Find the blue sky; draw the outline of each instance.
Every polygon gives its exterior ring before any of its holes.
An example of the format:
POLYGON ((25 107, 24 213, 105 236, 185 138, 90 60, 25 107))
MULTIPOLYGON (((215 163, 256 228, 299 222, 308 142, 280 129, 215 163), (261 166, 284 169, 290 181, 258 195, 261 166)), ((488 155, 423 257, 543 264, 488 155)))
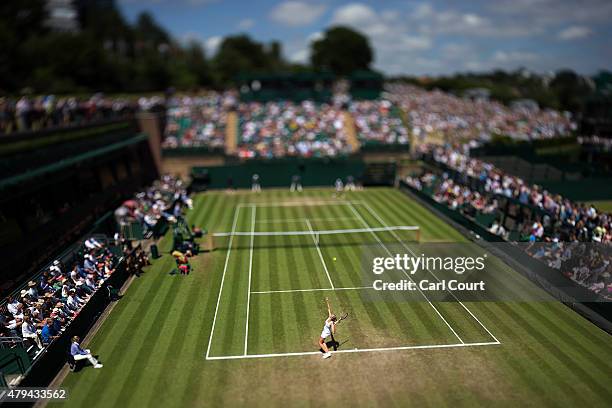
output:
POLYGON ((264 0, 118 0, 118 4, 129 20, 133 21, 141 11, 147 10, 180 41, 197 40, 203 44, 209 56, 213 54, 223 36, 245 32, 260 41, 278 40, 282 42, 285 58, 301 63, 308 60, 310 42, 331 25, 344 24, 357 29, 368 36, 375 52, 374 67, 388 74, 434 75, 468 71, 481 71, 495 68, 512 69, 523 67, 542 73, 568 67, 587 75, 602 69, 612 69, 612 0, 477 0, 468 2, 385 0, 374 1, 264 0))

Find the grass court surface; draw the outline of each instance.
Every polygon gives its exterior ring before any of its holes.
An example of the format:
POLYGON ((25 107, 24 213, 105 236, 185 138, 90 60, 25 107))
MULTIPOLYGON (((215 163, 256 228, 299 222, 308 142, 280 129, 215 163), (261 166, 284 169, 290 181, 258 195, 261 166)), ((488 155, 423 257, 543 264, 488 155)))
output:
MULTIPOLYGON (((558 302, 434 302, 424 294, 419 302, 369 301, 363 297, 365 287, 361 254, 364 243, 384 257, 405 237, 402 232, 369 232, 316 239, 314 235, 273 237, 236 235, 224 248, 191 259, 195 270, 189 277, 167 275, 175 261, 167 254, 155 262, 142 277, 136 280, 99 330, 89 346, 106 366, 98 371, 89 367, 68 375, 63 385, 69 392, 68 406, 108 407, 115 406, 163 406, 320 404, 446 406, 500 405, 607 406, 612 399, 608 381, 612 372, 610 336, 558 302), (336 340, 343 344, 331 360, 322 360, 315 344, 326 316, 324 297, 329 297, 336 312, 349 311, 351 316, 339 326, 336 340)), ((423 207, 396 190, 383 188, 345 194, 342 198, 333 198, 331 190, 308 190, 298 194, 276 189, 262 194, 214 192, 198 195, 187 220, 215 232, 310 231, 377 228, 387 226, 420 226, 421 242, 465 241, 459 233, 423 207)), ((533 290, 533 285, 516 272, 506 269, 515 290, 533 290)), ((171 236, 161 242, 161 249, 168 253, 171 236)))

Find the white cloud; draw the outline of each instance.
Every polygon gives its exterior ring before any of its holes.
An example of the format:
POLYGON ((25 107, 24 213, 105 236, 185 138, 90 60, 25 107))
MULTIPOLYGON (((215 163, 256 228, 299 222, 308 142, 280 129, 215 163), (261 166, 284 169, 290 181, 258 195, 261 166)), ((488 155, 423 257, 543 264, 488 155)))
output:
POLYGON ((309 59, 309 54, 310 56, 309 50, 305 48, 303 48, 289 55, 289 60, 294 63, 307 63, 309 59))
POLYGON ((237 23, 237 28, 240 30, 247 30, 251 28, 255 25, 255 21, 253 19, 249 18, 245 18, 245 19, 240 20, 238 24, 237 23))
POLYGON ((223 37, 219 36, 214 36, 207 38, 204 42, 204 47, 207 54, 209 56, 216 54, 218 48, 222 41, 223 37))
POLYGON ((561 30, 558 34, 558 38, 562 40, 572 40, 585 38, 589 36, 592 32, 590 28, 583 26, 571 26, 561 30))
POLYGON ((295 35, 285 39, 283 42, 283 52, 284 54, 290 62, 299 63, 306 63, 309 61, 310 53, 310 49, 312 42, 321 39, 323 36, 323 32, 317 31, 305 36, 299 35, 295 35))
POLYGON ((279 4, 271 11, 270 15, 271 19, 284 25, 296 27, 299 26, 306 26, 311 24, 318 20, 326 10, 327 6, 323 4, 310 4, 306 2, 298 1, 286 1, 279 4))
POLYGON ((466 13, 451 9, 436 10, 428 3, 423 3, 416 6, 408 17, 410 24, 414 25, 417 31, 430 35, 462 35, 480 37, 520 37, 532 35, 541 32, 541 27, 530 25, 521 24, 519 20, 508 21, 503 18, 497 19, 472 12, 466 13))
POLYGON ((516 21, 521 21, 525 24, 536 24, 545 26, 549 26, 555 24, 573 22, 592 23, 607 23, 612 17, 612 3, 608 0, 584 0, 580 1, 572 0, 498 0, 489 3, 488 8, 494 12, 505 15, 516 21))
POLYGON ((331 23, 333 25, 343 25, 351 27, 368 36, 375 53, 375 67, 390 73, 406 72, 416 65, 423 67, 432 63, 424 64, 425 59, 417 60, 416 53, 428 50, 433 47, 433 38, 426 34, 415 32, 412 25, 408 23, 398 11, 389 9, 378 12, 366 4, 358 3, 351 3, 339 8, 334 12, 331 23))
POLYGON ((333 22, 339 24, 345 24, 354 26, 358 26, 362 25, 369 26, 373 24, 376 24, 379 17, 374 10, 365 4, 354 3, 338 8, 334 14, 333 18, 333 22))
POLYGON ((319 31, 317 32, 315 32, 309 35, 307 38, 308 43, 310 43, 319 40, 323 38, 323 33, 319 31))
POLYGON ((537 55, 533 53, 529 52, 519 51, 496 51, 492 57, 492 62, 500 63, 504 64, 517 63, 522 63, 537 60, 537 55))

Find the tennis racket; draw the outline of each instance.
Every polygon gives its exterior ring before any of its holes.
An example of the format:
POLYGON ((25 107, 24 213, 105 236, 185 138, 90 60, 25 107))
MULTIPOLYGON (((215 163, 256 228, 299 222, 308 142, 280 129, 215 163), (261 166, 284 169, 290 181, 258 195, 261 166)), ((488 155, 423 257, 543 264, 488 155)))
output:
POLYGON ((342 321, 348 318, 349 314, 347 313, 343 313, 345 314, 341 315, 339 319, 337 320, 335 324, 337 325, 338 324, 342 321))

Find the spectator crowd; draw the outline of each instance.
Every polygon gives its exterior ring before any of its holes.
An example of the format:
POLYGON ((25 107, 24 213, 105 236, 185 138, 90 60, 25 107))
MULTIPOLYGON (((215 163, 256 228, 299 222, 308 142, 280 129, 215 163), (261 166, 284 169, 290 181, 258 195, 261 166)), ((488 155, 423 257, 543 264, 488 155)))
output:
POLYGON ((329 104, 318 104, 307 100, 298 104, 288 101, 260 103, 259 102, 241 103, 238 108, 240 117, 238 155, 243 158, 261 157, 266 158, 290 156, 315 157, 332 157, 350 153, 350 148, 348 144, 343 111, 329 104))
MULTIPOLYGON (((91 236, 84 241, 74 256, 68 261, 56 259, 41 273, 30 281, 25 288, 9 296, 0 307, 0 337, 5 338, 12 343, 17 343, 20 338, 31 346, 33 350, 41 350, 64 332, 67 326, 78 314, 91 297, 115 271, 121 256, 112 248, 121 242, 104 242, 91 236)), ((132 249, 130 245, 124 243, 122 257, 135 268, 139 270, 148 263, 148 258, 141 248, 132 249)))
POLYGON ((570 120, 569 114, 546 109, 539 109, 536 104, 514 104, 511 108, 496 101, 482 98, 476 99, 462 98, 439 90, 429 91, 415 86, 403 84, 389 84, 387 88, 390 100, 402 108, 408 114, 408 121, 414 136, 423 139, 430 135, 450 136, 454 140, 470 140, 487 141, 494 135, 507 136, 519 140, 531 140, 566 136, 576 129, 576 124, 570 120))
POLYGON ((167 110, 165 136, 163 144, 163 148, 192 147, 206 147, 210 149, 223 149, 225 142, 225 137, 228 111, 236 104, 235 95, 230 92, 222 93, 210 92, 205 95, 193 96, 179 96, 168 99, 167 110))
MULTIPOLYGON (((121 260, 127 274, 139 276, 145 266, 150 264, 148 257, 140 245, 134 247, 131 241, 118 232, 112 239, 106 240, 95 237, 86 238, 70 255, 54 261, 19 291, 12 294, 0 305, 0 339, 6 345, 16 345, 23 341, 36 354, 64 332, 69 323, 76 317, 89 300, 115 272, 121 260)), ((191 207, 192 203, 185 186, 181 180, 172 176, 164 175, 147 190, 137 194, 135 198, 124 203, 115 214, 119 223, 140 222, 148 229, 153 228, 160 219, 165 218, 170 222, 181 216, 184 207, 191 207)), ((112 299, 117 294, 111 288, 107 286, 108 294, 112 299)))
POLYGON ((408 132, 403 123, 398 111, 392 103, 386 99, 378 99, 380 100, 362 101, 356 101, 349 104, 349 111, 354 119, 358 138, 361 143, 392 144, 400 144, 404 145, 408 144, 409 140, 408 132))
POLYGON ((125 98, 112 98, 106 97, 102 94, 95 94, 89 97, 58 97, 54 95, 34 96, 36 97, 24 96, 16 98, 0 97, 0 135, 18 132, 37 131, 51 128, 78 125, 99 121, 122 118, 131 115, 143 108, 150 108, 156 101, 152 98, 142 98, 136 101, 125 98))
MULTIPOLYGON (((529 185, 519 178, 506 173, 491 164, 473 158, 449 146, 444 147, 424 145, 419 148, 421 154, 430 158, 444 170, 452 170, 463 176, 478 180, 481 189, 472 188, 473 184, 451 178, 447 171, 443 171, 440 176, 429 172, 417 177, 407 177, 407 183, 418 190, 422 190, 426 187, 433 191, 433 198, 453 209, 461 209, 464 213, 476 212, 496 214, 499 196, 513 199, 521 204, 539 209, 543 215, 527 222, 519 226, 521 236, 530 243, 543 242, 552 243, 543 251, 530 251, 531 254, 546 261, 548 265, 557 269, 569 268, 573 271, 567 276, 582 284, 612 297, 612 266, 599 255, 591 255, 587 248, 581 251, 590 254, 578 261, 573 257, 567 257, 567 243, 594 243, 608 249, 612 248, 612 214, 596 210, 595 206, 576 203, 557 194, 553 194, 536 185, 529 185), (586 273, 581 267, 587 264, 591 266, 586 273), (569 264, 565 265, 566 261, 579 262, 578 265, 569 264)), ((489 227, 492 232, 507 238, 507 231, 496 221, 489 227)))
POLYGON ((170 175, 163 175, 160 179, 155 181, 152 185, 144 191, 136 194, 134 198, 126 201, 118 208, 115 211, 115 218, 120 226, 125 226, 132 223, 138 223, 142 225, 145 233, 152 233, 158 223, 162 220, 170 223, 174 223, 182 213, 185 207, 192 208, 192 201, 188 193, 186 184, 180 178, 170 175))

